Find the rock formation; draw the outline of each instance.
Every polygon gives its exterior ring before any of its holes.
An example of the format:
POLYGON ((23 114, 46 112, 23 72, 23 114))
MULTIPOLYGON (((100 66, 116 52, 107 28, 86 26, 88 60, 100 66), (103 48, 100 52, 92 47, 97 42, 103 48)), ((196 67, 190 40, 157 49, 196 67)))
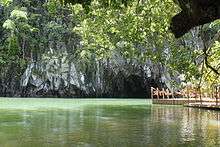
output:
POLYGON ((182 11, 176 15, 172 18, 171 23, 170 30, 172 31, 176 38, 178 38, 182 36, 194 27, 208 23, 220 18, 220 1, 218 0, 177 0, 178 5, 181 7, 182 11))

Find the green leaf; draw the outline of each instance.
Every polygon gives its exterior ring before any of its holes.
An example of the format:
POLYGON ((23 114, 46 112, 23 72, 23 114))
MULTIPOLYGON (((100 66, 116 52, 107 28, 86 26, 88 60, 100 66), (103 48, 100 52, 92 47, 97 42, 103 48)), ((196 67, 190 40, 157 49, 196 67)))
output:
POLYGON ((13 3, 13 0, 0 0, 0 4, 7 7, 12 1, 13 3))
POLYGON ((27 20, 28 19, 27 16, 27 12, 22 10, 13 10, 11 13, 11 17, 17 19, 23 19, 27 20))
POLYGON ((4 22, 3 27, 3 28, 11 30, 14 30, 15 29, 15 25, 14 21, 13 21, 9 19, 8 19, 4 22))

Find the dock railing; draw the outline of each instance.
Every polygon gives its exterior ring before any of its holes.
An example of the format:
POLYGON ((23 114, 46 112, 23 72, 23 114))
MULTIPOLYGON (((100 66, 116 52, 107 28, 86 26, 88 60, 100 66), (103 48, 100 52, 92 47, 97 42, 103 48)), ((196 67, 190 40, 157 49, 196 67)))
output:
POLYGON ((189 104, 190 103, 194 102, 197 103, 211 103, 217 105, 219 105, 220 103, 220 85, 216 85, 208 91, 207 90, 203 90, 200 88, 191 88, 187 87, 184 89, 178 91, 174 91, 172 92, 171 90, 162 88, 162 89, 151 87, 151 99, 187 99, 189 104))
POLYGON ((158 99, 166 99, 175 98, 174 95, 175 94, 168 89, 165 90, 163 87, 161 90, 158 88, 151 87, 151 99, 154 99, 156 97, 158 99))

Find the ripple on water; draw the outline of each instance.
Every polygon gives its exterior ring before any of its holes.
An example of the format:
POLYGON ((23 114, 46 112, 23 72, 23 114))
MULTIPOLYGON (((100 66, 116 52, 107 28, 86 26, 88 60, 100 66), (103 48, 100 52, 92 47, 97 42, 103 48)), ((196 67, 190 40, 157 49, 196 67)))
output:
POLYGON ((75 146, 87 146, 91 147, 102 146, 138 147, 155 146, 218 146, 220 139, 220 121, 219 123, 220 113, 215 111, 208 111, 189 108, 170 106, 153 106, 145 100, 82 100, 34 99, 26 99, 4 100, 0 99, 0 146, 22 146, 38 146, 40 143, 42 147, 53 146, 60 146, 64 147, 75 146))

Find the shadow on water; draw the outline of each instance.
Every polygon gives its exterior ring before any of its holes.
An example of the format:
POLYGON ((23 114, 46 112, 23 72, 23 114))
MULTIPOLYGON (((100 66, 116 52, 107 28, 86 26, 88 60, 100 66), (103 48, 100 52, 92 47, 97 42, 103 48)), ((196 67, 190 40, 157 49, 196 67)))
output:
POLYGON ((78 108, 68 109, 52 108, 54 109, 38 109, 32 110, 22 109, 18 110, 8 109, 0 109, 0 146, 18 147, 57 146, 74 146, 103 147, 107 146, 122 147, 142 147, 150 146, 154 147, 163 146, 220 146, 220 112, 180 107, 178 106, 153 106, 149 104, 134 103, 133 105, 126 101, 124 105, 117 105, 117 101, 115 101, 109 105, 104 105, 103 103, 95 105, 82 105, 78 108))

